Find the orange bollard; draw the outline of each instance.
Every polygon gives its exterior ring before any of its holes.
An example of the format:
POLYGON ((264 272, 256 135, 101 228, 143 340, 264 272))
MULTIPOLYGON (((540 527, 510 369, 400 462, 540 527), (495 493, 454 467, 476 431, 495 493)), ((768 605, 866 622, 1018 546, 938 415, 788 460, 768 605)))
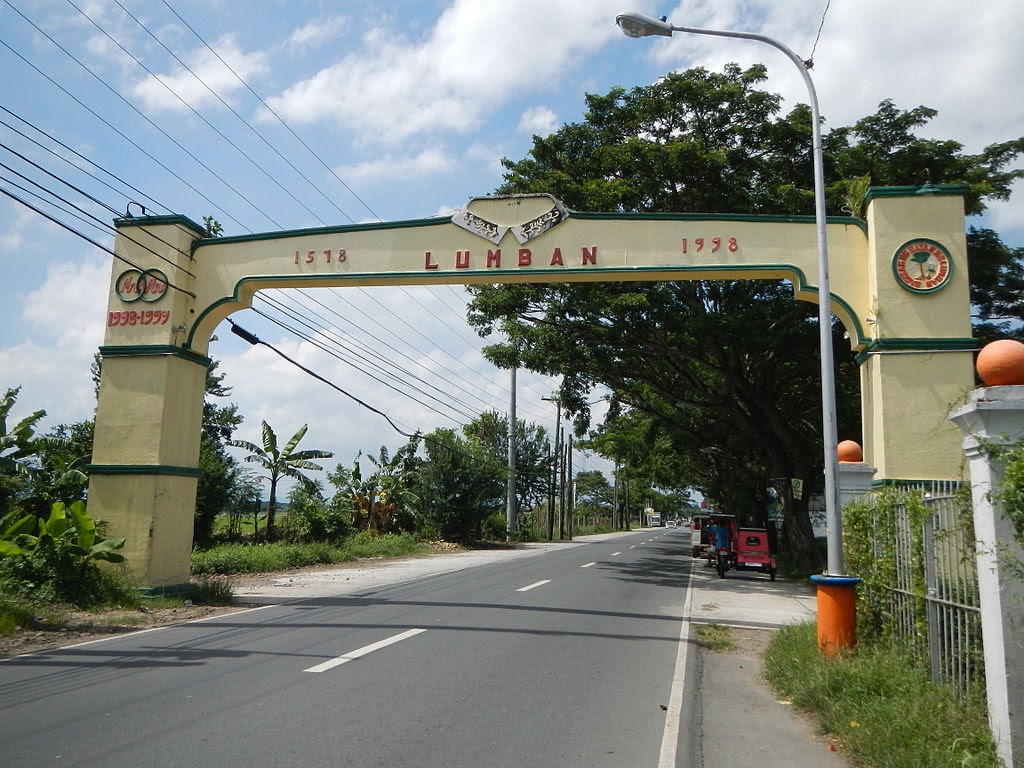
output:
POLYGON ((862 579, 848 576, 815 575, 810 578, 817 586, 817 639, 819 650, 830 658, 834 658, 842 650, 852 648, 856 643, 856 586, 862 579))

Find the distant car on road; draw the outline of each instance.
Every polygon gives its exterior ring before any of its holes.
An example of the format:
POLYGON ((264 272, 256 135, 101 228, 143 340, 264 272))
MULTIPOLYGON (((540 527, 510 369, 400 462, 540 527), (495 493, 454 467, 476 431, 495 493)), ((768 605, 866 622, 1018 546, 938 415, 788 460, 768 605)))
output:
POLYGON ((666 523, 666 528, 670 529, 674 529, 677 528, 677 522, 674 520, 668 520, 666 523))

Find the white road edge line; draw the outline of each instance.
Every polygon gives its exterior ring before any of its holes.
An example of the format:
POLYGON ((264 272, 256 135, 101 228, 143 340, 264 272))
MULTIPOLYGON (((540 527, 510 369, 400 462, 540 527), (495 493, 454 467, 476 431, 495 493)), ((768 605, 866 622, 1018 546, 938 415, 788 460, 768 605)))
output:
POLYGON ((548 583, 552 580, 541 580, 534 583, 520 588, 515 591, 519 592, 525 592, 548 583))
POLYGON ((362 657, 372 652, 417 635, 427 630, 422 628, 414 628, 377 642, 368 645, 343 655, 306 669, 305 672, 317 673, 329 670, 348 662, 362 657))
POLYGON ((596 564, 596 561, 592 561, 587 563, 580 566, 580 568, 587 568, 592 566, 596 564))
POLYGON ((659 760, 657 768, 675 768, 686 672, 687 657, 690 644, 688 640, 694 589, 693 571, 695 567, 696 559, 692 559, 687 586, 687 594, 684 602, 673 682, 671 688, 659 760))

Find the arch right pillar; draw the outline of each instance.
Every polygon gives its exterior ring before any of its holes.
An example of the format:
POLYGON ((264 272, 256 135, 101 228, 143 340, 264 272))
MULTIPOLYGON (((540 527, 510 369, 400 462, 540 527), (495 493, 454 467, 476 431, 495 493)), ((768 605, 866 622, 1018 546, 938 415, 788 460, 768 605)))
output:
POLYGON ((977 344, 971 336, 970 300, 962 187, 928 186, 872 188, 867 197, 868 246, 866 272, 870 311, 865 319, 870 330, 870 341, 858 352, 861 379, 864 461, 878 470, 874 482, 949 480, 961 477, 961 432, 946 417, 974 386, 973 351, 977 344))

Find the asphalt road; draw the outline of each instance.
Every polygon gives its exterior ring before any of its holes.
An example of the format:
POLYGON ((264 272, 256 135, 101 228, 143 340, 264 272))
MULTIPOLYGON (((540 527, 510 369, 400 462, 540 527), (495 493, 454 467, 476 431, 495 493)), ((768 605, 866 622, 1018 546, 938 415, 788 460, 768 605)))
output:
POLYGON ((695 686, 684 614, 690 564, 688 535, 642 531, 534 552, 527 556, 347 594, 324 595, 60 650, 13 658, 0 665, 0 762, 6 768, 53 766, 110 766, 327 767, 627 766, 692 765, 694 722, 687 686, 695 686))

